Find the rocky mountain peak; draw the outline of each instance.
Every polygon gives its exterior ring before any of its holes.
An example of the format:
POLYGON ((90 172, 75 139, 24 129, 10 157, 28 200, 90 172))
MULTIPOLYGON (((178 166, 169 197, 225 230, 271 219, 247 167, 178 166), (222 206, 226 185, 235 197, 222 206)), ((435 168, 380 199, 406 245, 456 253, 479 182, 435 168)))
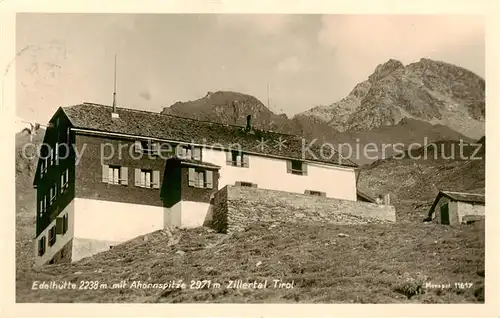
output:
POLYGON ((368 80, 371 82, 375 82, 386 77, 396 71, 401 69, 405 69, 403 63, 397 60, 391 58, 386 62, 377 66, 373 74, 369 76, 368 80))
POLYGON ((478 138, 484 134, 485 102, 485 84, 484 79, 464 68, 448 63, 421 57, 419 61, 405 66, 398 60, 390 59, 386 62, 378 65, 368 79, 356 85, 348 96, 328 106, 316 107, 301 114, 322 120, 337 130, 342 132, 350 130, 363 131, 370 130, 384 126, 396 125, 404 118, 408 118, 420 120, 433 124, 441 124, 472 138, 478 138))

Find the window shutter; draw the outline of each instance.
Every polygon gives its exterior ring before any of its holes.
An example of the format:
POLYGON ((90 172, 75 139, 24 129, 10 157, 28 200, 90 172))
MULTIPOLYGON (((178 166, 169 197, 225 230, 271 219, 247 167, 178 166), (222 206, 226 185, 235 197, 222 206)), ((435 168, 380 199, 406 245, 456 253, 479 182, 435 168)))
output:
POLYGON ((121 167, 121 179, 122 177, 121 184, 124 185, 128 185, 128 167, 121 167))
POLYGON ((109 178, 109 166, 107 165, 102 165, 102 182, 107 183, 109 178))
POLYGON ((64 232, 64 224, 63 226, 64 221, 63 218, 59 217, 56 220, 56 234, 63 234, 64 232))
POLYGON ((153 171, 153 188, 160 188, 160 172, 158 171, 153 171))
POLYGON ((243 167, 249 167, 249 158, 248 154, 246 154, 242 153, 243 163, 243 167))
POLYGON ((189 168, 188 172, 189 174, 189 180, 188 185, 191 186, 195 186, 196 182, 196 173, 194 168, 189 168))
POLYGON ((142 145, 140 141, 135 141, 134 148, 135 152, 138 153, 142 152, 142 145))
POLYGON ((141 170, 136 168, 134 170, 134 180, 135 186, 140 186, 141 184, 141 170))
POLYGON ((55 162, 56 166, 59 165, 59 151, 58 146, 56 143, 55 154, 55 162))
POLYGON ((230 165, 232 165, 232 152, 230 151, 226 151, 226 163, 230 165))
POLYGON ((206 186, 207 188, 212 189, 213 187, 213 171, 209 170, 210 171, 206 171, 206 186))
POLYGON ((287 167, 287 173, 292 173, 292 162, 289 160, 286 161, 287 167))
POLYGON ((307 163, 303 162, 302 165, 302 175, 307 175, 307 169, 308 171, 307 167, 307 163))
POLYGON ((201 160, 201 148, 197 147, 194 147, 193 150, 193 159, 198 160, 202 161, 201 160))

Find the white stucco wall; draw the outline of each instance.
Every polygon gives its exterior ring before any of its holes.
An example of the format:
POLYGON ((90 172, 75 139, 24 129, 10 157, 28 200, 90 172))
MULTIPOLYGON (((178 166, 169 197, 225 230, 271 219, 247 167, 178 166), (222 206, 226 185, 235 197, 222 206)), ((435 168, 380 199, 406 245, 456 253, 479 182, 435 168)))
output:
POLYGON ((464 216, 468 215, 485 216, 485 207, 484 205, 468 203, 464 202, 458 202, 458 218, 460 223, 461 223, 464 216))
POLYGON ((209 212, 210 207, 210 203, 185 201, 181 201, 181 227, 185 228, 202 227, 209 212))
POLYGON ((261 188, 299 193, 303 194, 305 190, 312 190, 326 192, 327 197, 356 201, 356 182, 355 173, 353 168, 329 166, 317 163, 308 163, 308 174, 305 176, 287 173, 287 167, 286 160, 261 156, 249 155, 249 168, 230 166, 226 164, 226 154, 222 151, 211 149, 203 149, 203 161, 209 162, 220 166, 219 190, 227 185, 234 185, 236 181, 245 181, 255 183, 261 188))
POLYGON ((56 220, 55 218, 45 230, 41 233, 38 236, 34 242, 35 246, 35 260, 34 265, 39 266, 44 264, 50 261, 55 254, 63 247, 73 238, 74 230, 74 200, 68 204, 64 210, 59 213, 57 217, 60 217, 67 213, 68 217, 68 227, 67 232, 63 235, 56 235, 56 241, 53 246, 49 246, 48 242, 49 240, 48 232, 52 226, 56 225, 56 220), (43 256, 38 256, 38 241, 42 236, 46 236, 46 250, 43 256))
POLYGON ((170 226, 180 227, 181 225, 181 202, 182 201, 178 202, 173 206, 169 208, 165 208, 164 211, 164 228, 166 228, 170 226))
POLYGON ((164 208, 160 207, 99 200, 76 198, 74 200, 75 210, 74 223, 75 221, 74 238, 90 239, 106 241, 125 241, 140 235, 162 229, 164 225, 164 208))

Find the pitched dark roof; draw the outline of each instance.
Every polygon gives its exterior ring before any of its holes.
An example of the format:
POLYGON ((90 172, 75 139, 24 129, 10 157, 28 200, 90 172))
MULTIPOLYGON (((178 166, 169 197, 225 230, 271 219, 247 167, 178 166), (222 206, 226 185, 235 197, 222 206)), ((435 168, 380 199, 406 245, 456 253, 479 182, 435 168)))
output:
POLYGON ((62 109, 75 128, 87 129, 94 131, 124 134, 175 141, 185 143, 208 145, 221 144, 226 150, 233 144, 239 145, 243 151, 265 155, 289 158, 303 159, 302 148, 311 149, 312 154, 305 150, 305 160, 314 161, 351 167, 358 167, 355 163, 346 158, 340 158, 337 152, 330 152, 330 146, 323 149, 324 158, 321 158, 320 145, 317 141, 309 148, 310 141, 305 141, 299 136, 269 131, 260 130, 246 131, 244 127, 204 121, 164 114, 117 107, 118 118, 111 119, 112 107, 98 104, 85 103, 73 106, 62 107, 62 109), (281 139, 284 143, 284 147, 280 150, 277 145, 281 139), (265 147, 259 147, 259 143, 263 140, 267 142, 265 147))
POLYGON ((448 198, 451 200, 455 201, 473 203, 483 205, 485 204, 485 196, 481 194, 471 193, 458 192, 445 190, 440 190, 429 211, 429 215, 433 215, 432 214, 438 202, 443 196, 448 198))
POLYGON ((444 190, 439 192, 446 196, 455 201, 465 202, 478 203, 485 203, 485 196, 481 194, 469 193, 458 192, 450 191, 444 191, 444 190))

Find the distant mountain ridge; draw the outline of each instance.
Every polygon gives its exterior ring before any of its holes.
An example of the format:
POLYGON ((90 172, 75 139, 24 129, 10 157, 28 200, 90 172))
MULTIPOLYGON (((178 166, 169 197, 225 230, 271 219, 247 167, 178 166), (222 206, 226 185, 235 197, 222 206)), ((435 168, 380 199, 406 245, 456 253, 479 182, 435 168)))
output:
MULTIPOLYGON (((252 125, 257 128, 299 135, 311 140, 316 140, 321 143, 327 142, 336 145, 346 143, 363 148, 367 143, 386 144, 402 143, 406 145, 416 142, 422 144, 426 141, 455 140, 474 141, 484 135, 485 102, 484 91, 485 83, 483 79, 469 71, 451 64, 425 59, 405 66, 399 61, 390 58, 386 63, 378 65, 366 81, 357 84, 347 97, 328 106, 319 106, 289 118, 284 114, 275 114, 259 100, 251 95, 228 91, 208 92, 206 96, 193 101, 178 102, 168 107, 164 107, 162 113, 230 124, 245 125, 247 115, 252 115, 252 125)), ((372 162, 373 159, 357 156, 354 160, 361 164, 372 162)))
POLYGON ((178 101, 169 107, 164 107, 162 113, 185 117, 224 123, 226 124, 245 125, 247 115, 252 115, 252 123, 254 127, 270 130, 282 131, 288 120, 287 115, 277 115, 272 112, 259 100, 253 96, 241 93, 229 91, 218 91, 216 92, 209 92, 203 97, 194 101, 182 102, 178 101))
POLYGON ((392 59, 383 64, 378 65, 373 73, 364 81, 356 85, 349 95, 343 99, 328 106, 318 106, 297 115, 318 118, 339 131, 360 130, 369 130, 383 126, 394 125, 404 118, 412 118, 434 124, 441 124, 475 139, 480 138, 484 133, 485 107, 485 80, 468 70, 448 63, 423 58, 418 62, 405 66, 399 61, 392 59))

